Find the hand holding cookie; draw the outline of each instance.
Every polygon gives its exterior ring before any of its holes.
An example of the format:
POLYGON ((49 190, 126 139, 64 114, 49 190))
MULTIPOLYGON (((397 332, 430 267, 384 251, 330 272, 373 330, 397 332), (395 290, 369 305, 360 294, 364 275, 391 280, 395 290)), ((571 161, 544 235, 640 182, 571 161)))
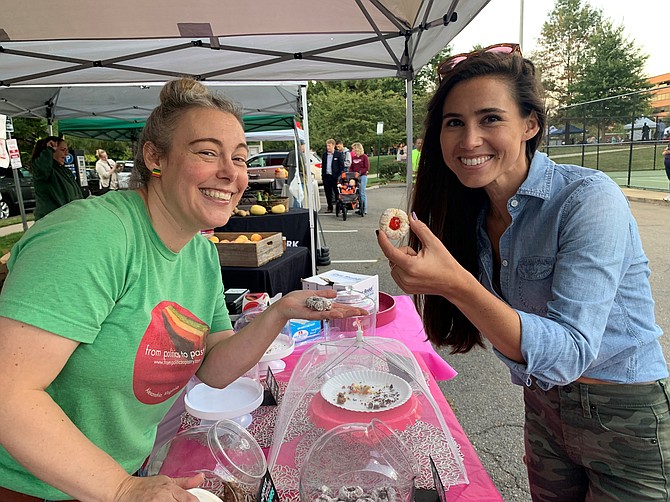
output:
POLYGON ((407 214, 403 210, 396 208, 387 208, 381 215, 379 223, 379 230, 384 232, 390 240, 400 240, 406 236, 410 228, 407 214))
MULTIPOLYGON (((419 220, 413 215, 412 220, 406 223, 421 243, 418 251, 408 246, 395 247, 387 232, 378 232, 378 243, 382 251, 389 261, 392 278, 405 293, 414 294, 441 294, 445 296, 451 293, 452 288, 460 281, 464 270, 430 228, 419 220)), ((391 227, 394 237, 400 235, 397 230, 403 231, 402 224, 395 230, 391 227)), ((403 218, 394 212, 392 217, 403 218)))

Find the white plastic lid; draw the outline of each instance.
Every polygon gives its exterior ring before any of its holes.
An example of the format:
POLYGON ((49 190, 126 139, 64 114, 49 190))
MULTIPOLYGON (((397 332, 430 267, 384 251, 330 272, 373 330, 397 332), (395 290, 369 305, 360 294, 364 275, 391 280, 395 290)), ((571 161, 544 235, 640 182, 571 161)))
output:
POLYGON ((197 497, 200 502, 221 502, 221 499, 212 493, 206 490, 199 488, 194 488, 187 490, 187 491, 197 497))
POLYGON ((263 400, 263 388, 259 382, 247 377, 241 377, 222 389, 213 388, 203 383, 196 385, 186 395, 184 400, 186 410, 192 415, 201 419, 214 421, 239 417, 253 411, 259 407, 263 400))

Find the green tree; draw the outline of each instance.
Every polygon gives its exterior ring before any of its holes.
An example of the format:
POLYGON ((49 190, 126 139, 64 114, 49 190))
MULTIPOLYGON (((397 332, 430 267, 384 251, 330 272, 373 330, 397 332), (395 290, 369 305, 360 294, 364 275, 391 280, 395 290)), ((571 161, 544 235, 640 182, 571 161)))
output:
POLYGON ((583 4, 581 0, 556 0, 554 7, 543 25, 537 51, 532 54, 531 58, 536 64, 541 73, 545 91, 549 99, 548 105, 563 106, 574 104, 574 84, 582 76, 588 60, 588 52, 593 38, 602 19, 602 12, 591 7, 588 3, 583 4))
POLYGON ((605 19, 592 37, 586 53, 588 63, 585 67, 580 78, 573 82, 571 91, 576 103, 588 103, 574 108, 576 113, 588 118, 586 123, 596 125, 599 132, 608 126, 630 122, 633 118, 651 112, 649 93, 639 92, 652 87, 644 75, 644 65, 648 57, 636 46, 634 41, 626 39, 623 26, 615 27, 611 21, 605 19), (623 96, 619 98, 605 99, 615 96, 623 96))
POLYGON ((17 117, 13 118, 14 132, 11 133, 13 138, 17 139, 17 143, 21 154, 22 165, 27 168, 34 146, 35 142, 39 139, 48 135, 46 120, 29 118, 17 117))

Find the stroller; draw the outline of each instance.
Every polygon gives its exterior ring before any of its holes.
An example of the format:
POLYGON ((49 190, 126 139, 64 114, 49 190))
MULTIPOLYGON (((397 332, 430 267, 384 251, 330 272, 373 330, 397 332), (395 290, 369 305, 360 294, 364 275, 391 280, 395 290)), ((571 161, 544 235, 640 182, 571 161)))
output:
POLYGON ((359 187, 359 172, 343 172, 338 182, 338 198, 335 205, 336 218, 342 212, 343 221, 347 220, 347 210, 355 211, 356 209, 362 217, 364 214, 364 209, 360 198, 359 187))

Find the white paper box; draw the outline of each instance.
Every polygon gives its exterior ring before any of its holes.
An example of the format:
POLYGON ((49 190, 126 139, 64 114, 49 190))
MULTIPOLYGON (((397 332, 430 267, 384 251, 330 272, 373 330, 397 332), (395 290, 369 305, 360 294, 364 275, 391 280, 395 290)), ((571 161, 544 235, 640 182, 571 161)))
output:
POLYGON ((350 286, 355 290, 363 293, 374 300, 377 310, 379 305, 378 299, 379 293, 379 279, 377 274, 373 276, 358 274, 337 270, 331 270, 321 274, 304 279, 302 283, 303 289, 312 290, 334 289, 337 291, 343 290, 350 286), (333 286, 323 279, 328 279, 334 283, 333 286))

